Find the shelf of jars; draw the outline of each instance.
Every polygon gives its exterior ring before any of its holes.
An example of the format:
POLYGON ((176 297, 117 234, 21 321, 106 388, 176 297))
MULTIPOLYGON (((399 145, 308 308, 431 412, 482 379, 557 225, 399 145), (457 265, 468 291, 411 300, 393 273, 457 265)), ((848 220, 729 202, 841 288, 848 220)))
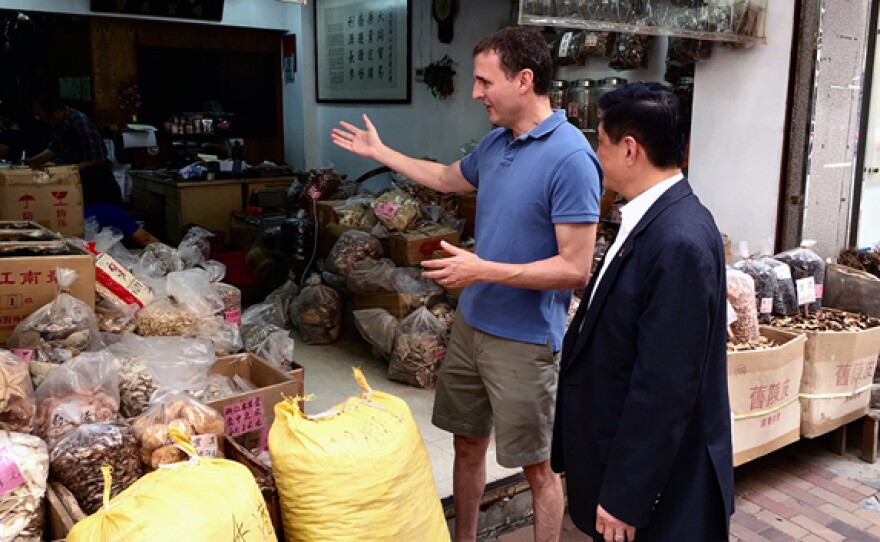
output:
POLYGON ((767 0, 520 0, 519 23, 525 25, 556 27, 604 32, 613 32, 690 38, 692 39, 735 43, 743 45, 766 42, 765 32, 767 0))

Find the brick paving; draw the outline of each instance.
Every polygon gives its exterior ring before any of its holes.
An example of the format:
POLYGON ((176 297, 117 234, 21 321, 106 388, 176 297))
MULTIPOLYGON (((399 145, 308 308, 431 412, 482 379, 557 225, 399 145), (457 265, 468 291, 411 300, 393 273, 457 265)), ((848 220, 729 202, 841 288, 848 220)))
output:
MULTIPOLYGON (((835 472, 835 462, 845 460, 828 452, 804 454, 794 445, 737 468, 735 472, 736 511, 731 520, 731 542, 784 542, 789 541, 822 542, 852 541, 857 542, 880 542, 880 509, 877 505, 878 490, 856 479, 854 474, 844 475, 835 472)), ((532 526, 486 540, 489 542, 528 542, 533 540, 532 526)), ((589 542, 590 538, 578 531, 567 516, 563 525, 562 542, 589 542)), ((864 469, 880 474, 880 462, 874 465, 864 464, 864 469)), ((872 483, 876 485, 877 476, 872 476, 872 483)))

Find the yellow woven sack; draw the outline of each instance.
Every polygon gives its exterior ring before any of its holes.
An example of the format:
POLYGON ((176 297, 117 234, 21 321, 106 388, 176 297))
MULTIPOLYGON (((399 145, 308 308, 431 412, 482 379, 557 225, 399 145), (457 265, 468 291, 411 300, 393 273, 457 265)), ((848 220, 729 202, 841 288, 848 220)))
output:
POLYGON ((293 398, 275 405, 275 420, 268 435, 269 451, 280 500, 286 542, 337 542, 341 541, 422 542, 449 541, 449 534, 436 488, 427 451, 409 407, 404 401, 392 395, 371 389, 360 371, 354 368, 354 377, 365 392, 315 416, 306 416, 293 398))
POLYGON ((170 435, 175 444, 190 457, 189 461, 165 465, 145 476, 111 500, 109 494, 111 483, 110 467, 103 467, 105 485, 103 509, 75 524, 66 538, 70 542, 147 542, 170 541, 205 542, 275 542, 277 538, 262 496, 252 474, 242 464, 222 459, 199 458, 186 436, 176 428, 171 428, 170 435))

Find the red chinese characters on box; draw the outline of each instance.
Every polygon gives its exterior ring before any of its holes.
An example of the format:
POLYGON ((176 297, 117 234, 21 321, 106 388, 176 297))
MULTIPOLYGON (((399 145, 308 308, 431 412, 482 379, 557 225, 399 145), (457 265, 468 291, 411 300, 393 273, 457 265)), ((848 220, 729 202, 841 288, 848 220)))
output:
POLYGON ((791 378, 787 378, 783 381, 769 384, 770 385, 758 385, 750 388, 750 411, 762 410, 775 407, 791 397, 792 391, 791 382, 791 378))

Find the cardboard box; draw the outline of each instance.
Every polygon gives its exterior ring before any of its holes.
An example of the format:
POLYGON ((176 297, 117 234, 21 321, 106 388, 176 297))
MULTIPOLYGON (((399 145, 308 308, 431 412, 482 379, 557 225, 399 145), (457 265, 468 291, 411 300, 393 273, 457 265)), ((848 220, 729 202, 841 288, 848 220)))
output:
POLYGON ((209 405, 223 415, 226 421, 227 434, 250 449, 259 446, 267 434, 274 420, 274 406, 288 397, 303 396, 303 379, 297 381, 285 372, 261 358, 250 353, 219 357, 210 370, 211 374, 221 374, 230 378, 237 375, 255 385, 257 389, 209 403, 209 405))
POLYGON ((734 466, 739 466, 798 440, 800 436, 801 418, 801 408, 798 400, 801 379, 803 371, 805 336, 798 334, 766 327, 761 327, 761 334, 777 342, 780 346, 764 350, 729 352, 727 356, 728 384, 732 422, 734 466))
POLYGON ((63 255, 0 257, 0 342, 5 341, 11 334, 17 324, 38 309, 53 300, 59 291, 55 274, 58 267, 68 268, 77 271, 77 278, 72 287, 70 293, 93 309, 95 305, 95 260, 92 254, 72 243, 67 246, 73 254, 63 255))
POLYGON ((43 169, 20 168, 0 170, 0 219, 33 221, 67 236, 83 237, 84 227, 84 209, 81 182, 77 168, 73 166, 57 166, 43 169))
POLYGON ((153 291, 145 284, 138 279, 123 266, 107 253, 100 253, 96 259, 96 291, 102 297, 126 305, 134 304, 143 307, 149 304, 154 299, 153 291))
POLYGON ((355 310, 375 308, 380 308, 384 309, 397 318, 401 319, 407 316, 416 309, 422 306, 431 306, 438 302, 443 301, 443 295, 436 295, 425 300, 418 294, 409 294, 389 293, 387 294, 357 294, 352 297, 353 309, 355 310))
POLYGON ((440 241, 446 241, 453 245, 457 245, 459 241, 458 232, 454 229, 442 226, 431 226, 422 229, 399 233, 394 233, 388 236, 389 256, 398 266, 417 266, 424 260, 431 259, 435 251, 441 248, 440 241))
POLYGON ((802 418, 801 435, 810 438, 822 435, 864 416, 869 411, 872 383, 880 348, 880 326, 871 329, 855 332, 804 332, 807 338, 805 349, 803 378, 801 384, 801 396, 802 418))

